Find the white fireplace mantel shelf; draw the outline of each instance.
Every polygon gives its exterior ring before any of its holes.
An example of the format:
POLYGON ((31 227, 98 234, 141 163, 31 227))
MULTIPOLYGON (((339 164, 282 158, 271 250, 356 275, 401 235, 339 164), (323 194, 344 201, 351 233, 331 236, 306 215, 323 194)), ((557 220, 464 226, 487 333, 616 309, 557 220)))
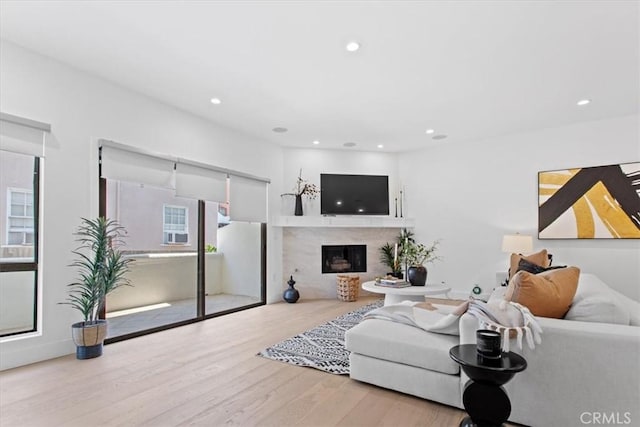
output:
POLYGON ((416 221, 412 218, 399 218, 387 216, 310 216, 279 216, 274 218, 272 225, 279 227, 314 227, 335 228, 340 227, 359 228, 413 228, 416 221))

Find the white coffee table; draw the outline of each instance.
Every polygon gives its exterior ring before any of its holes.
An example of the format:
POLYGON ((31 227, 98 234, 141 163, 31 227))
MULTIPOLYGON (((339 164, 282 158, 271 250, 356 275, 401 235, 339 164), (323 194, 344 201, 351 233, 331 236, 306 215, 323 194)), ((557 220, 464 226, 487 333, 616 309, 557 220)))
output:
POLYGON ((448 299, 451 288, 442 285, 428 284, 425 286, 412 286, 400 288, 395 288, 376 285, 375 281, 368 281, 363 283, 362 284, 362 289, 373 293, 384 294, 385 296, 384 305, 396 304, 405 300, 418 301, 424 301, 425 296, 444 294, 448 299))

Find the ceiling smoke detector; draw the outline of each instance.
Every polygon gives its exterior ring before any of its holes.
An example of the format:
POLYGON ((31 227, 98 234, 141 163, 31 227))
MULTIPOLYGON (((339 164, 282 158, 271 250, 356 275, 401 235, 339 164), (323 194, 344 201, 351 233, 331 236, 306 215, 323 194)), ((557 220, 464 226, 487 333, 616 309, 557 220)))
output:
POLYGON ((342 145, 345 147, 355 147, 357 144, 354 142, 346 142, 342 145))
POLYGON ((274 127, 272 130, 273 132, 278 133, 284 133, 288 131, 288 129, 284 127, 274 127))

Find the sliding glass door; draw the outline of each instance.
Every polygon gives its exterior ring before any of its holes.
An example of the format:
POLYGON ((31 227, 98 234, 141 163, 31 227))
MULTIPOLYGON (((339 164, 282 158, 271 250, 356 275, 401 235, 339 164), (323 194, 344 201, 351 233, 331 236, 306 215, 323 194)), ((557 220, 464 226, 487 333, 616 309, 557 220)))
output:
POLYGON ((264 304, 266 297, 266 183, 246 176, 238 176, 202 165, 141 153, 117 144, 103 146, 101 152, 100 214, 115 220, 127 230, 125 253, 132 261, 128 276, 132 286, 119 288, 107 297, 105 314, 109 322, 108 343, 264 304))
POLYGON ((108 296, 106 304, 107 310, 106 316, 109 321, 109 337, 123 336, 144 330, 158 328, 196 318, 198 207, 198 200, 177 198, 172 190, 123 181, 107 180, 106 214, 108 218, 114 219, 127 230, 124 249, 126 256, 132 260, 128 277, 132 285, 120 288, 108 296))

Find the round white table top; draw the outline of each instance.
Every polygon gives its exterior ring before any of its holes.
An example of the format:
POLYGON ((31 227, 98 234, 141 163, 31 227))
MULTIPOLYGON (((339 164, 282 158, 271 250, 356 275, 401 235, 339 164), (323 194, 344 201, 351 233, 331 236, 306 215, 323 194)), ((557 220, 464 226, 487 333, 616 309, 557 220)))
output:
POLYGON ((425 286, 412 286, 397 288, 376 285, 375 281, 369 281, 362 283, 362 289, 370 292, 384 294, 403 295, 407 296, 414 295, 422 296, 442 294, 449 292, 451 288, 445 286, 434 284, 428 284, 425 286))

